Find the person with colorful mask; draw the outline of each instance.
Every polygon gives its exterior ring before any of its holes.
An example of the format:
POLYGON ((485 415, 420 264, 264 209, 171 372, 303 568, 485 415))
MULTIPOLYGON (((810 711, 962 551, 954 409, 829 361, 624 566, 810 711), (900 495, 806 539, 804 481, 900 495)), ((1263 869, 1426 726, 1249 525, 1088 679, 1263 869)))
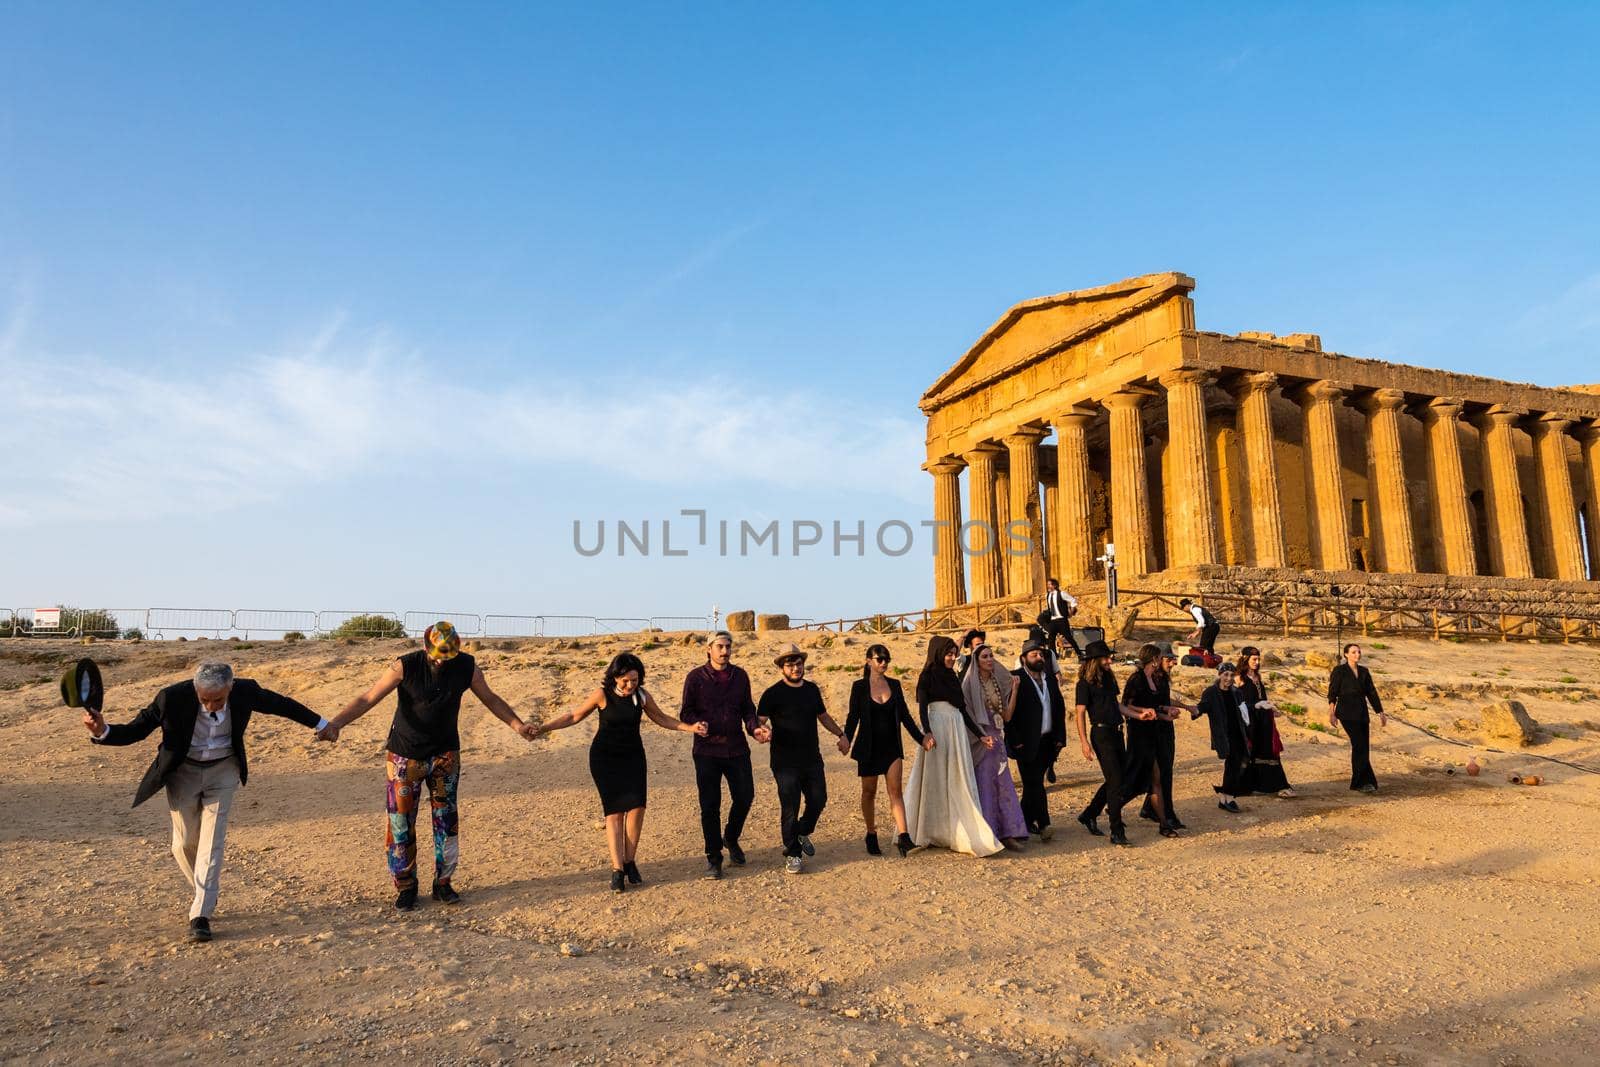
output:
POLYGON ((461 652, 461 638, 452 624, 441 620, 424 631, 423 648, 396 659, 369 691, 352 700, 318 735, 332 741, 342 729, 376 706, 392 691, 397 692, 397 706, 386 744, 387 809, 388 813, 387 861, 398 893, 393 906, 408 911, 417 907, 418 888, 415 825, 420 798, 425 790, 431 803, 435 867, 432 895, 436 901, 455 905, 461 897, 451 884, 458 860, 458 815, 457 794, 460 772, 459 712, 462 696, 470 690, 489 711, 525 739, 538 737, 538 726, 522 721, 507 702, 491 689, 472 656, 461 652))

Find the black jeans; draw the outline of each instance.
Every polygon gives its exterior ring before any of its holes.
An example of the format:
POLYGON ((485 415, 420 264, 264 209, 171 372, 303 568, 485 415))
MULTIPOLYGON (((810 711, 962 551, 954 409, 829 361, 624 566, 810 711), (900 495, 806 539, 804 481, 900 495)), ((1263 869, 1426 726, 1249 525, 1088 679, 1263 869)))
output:
POLYGON ((1358 716, 1339 713, 1338 718, 1350 741, 1352 770, 1351 789, 1358 789, 1365 785, 1377 786, 1369 755, 1370 735, 1370 718, 1364 709, 1358 716))
POLYGON ((1022 783, 1021 806, 1026 826, 1031 834, 1036 834, 1051 823, 1045 789, 1045 774, 1054 759, 1055 746, 1047 740, 1042 741, 1033 759, 1017 758, 1018 773, 1022 783))
POLYGON ((1127 801, 1124 783, 1124 774, 1128 764, 1128 754, 1120 727, 1095 725, 1090 729, 1090 742, 1104 777, 1104 782, 1094 795, 1083 814, 1086 819, 1097 818, 1102 811, 1109 810, 1111 826, 1115 830, 1123 828, 1122 810, 1127 801))
POLYGON ((714 862, 721 862, 723 841, 737 842, 753 802, 754 784, 750 755, 727 757, 695 755, 694 760, 706 858, 714 862), (730 804, 726 828, 721 823, 721 781, 727 780, 730 804))
POLYGON ((1220 624, 1214 622, 1203 627, 1201 631, 1199 647, 1208 652, 1214 652, 1214 644, 1220 632, 1220 624))
POLYGON ((825 766, 819 762, 808 766, 772 768, 780 804, 780 824, 784 856, 798 856, 802 854, 798 841, 799 836, 813 834, 820 814, 827 802, 825 766), (800 809, 803 798, 805 810, 800 809))
POLYGON ((1063 635, 1068 645, 1081 657, 1082 650, 1077 643, 1073 634, 1070 618, 1047 620, 1045 627, 1048 639, 1053 650, 1057 635, 1063 635))

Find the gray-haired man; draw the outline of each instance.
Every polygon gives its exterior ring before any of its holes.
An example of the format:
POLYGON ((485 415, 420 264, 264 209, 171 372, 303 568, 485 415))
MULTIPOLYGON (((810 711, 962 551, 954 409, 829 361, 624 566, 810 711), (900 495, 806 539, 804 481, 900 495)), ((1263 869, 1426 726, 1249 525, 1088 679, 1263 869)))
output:
POLYGON ((254 712, 278 715, 319 731, 327 721, 294 700, 265 689, 250 679, 235 678, 229 664, 211 661, 200 664, 192 680, 167 686, 130 723, 108 726, 98 709, 85 708, 83 720, 95 744, 120 746, 138 743, 160 726, 163 735, 155 757, 135 792, 135 808, 164 786, 172 820, 172 853, 194 893, 189 913, 191 940, 211 940, 210 919, 216 907, 227 821, 235 791, 248 779, 248 769, 244 743, 244 730, 254 712))

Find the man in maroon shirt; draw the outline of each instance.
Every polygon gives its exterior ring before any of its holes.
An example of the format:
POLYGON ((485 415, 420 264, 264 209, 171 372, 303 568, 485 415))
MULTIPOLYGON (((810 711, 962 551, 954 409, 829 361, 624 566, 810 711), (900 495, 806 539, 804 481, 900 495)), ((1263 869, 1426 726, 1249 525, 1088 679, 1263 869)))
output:
POLYGON ((727 631, 717 631, 707 642, 708 663, 692 670, 685 679, 679 717, 685 724, 707 723, 707 734, 694 738, 693 751, 708 877, 721 879, 724 846, 734 864, 743 866, 746 857, 738 841, 755 794, 750 751, 745 732, 763 744, 770 739, 770 731, 758 718, 747 673, 731 664, 732 638, 727 631), (731 803, 725 828, 721 820, 721 780, 726 780, 731 803))

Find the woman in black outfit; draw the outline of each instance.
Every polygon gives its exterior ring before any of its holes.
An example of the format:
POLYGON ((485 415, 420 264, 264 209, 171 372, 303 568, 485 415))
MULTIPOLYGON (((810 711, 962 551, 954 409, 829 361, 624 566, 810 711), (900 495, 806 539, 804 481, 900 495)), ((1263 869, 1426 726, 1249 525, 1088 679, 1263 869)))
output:
POLYGON ((1128 800, 1124 777, 1128 764, 1128 755, 1122 732, 1123 719, 1155 720, 1156 712, 1151 709, 1136 709, 1120 702, 1117 682, 1111 667, 1112 651, 1104 641, 1094 641, 1087 646, 1080 666, 1075 698, 1077 730, 1085 760, 1098 759, 1105 781, 1077 819, 1090 834, 1102 837, 1097 821, 1100 811, 1109 809, 1111 824, 1110 845, 1128 845, 1121 811, 1128 800))
POLYGON ((1328 692, 1329 726, 1335 729, 1342 725, 1350 740, 1352 768, 1351 789, 1369 793, 1377 792, 1376 778, 1369 757, 1370 730, 1369 707, 1378 714, 1380 727, 1386 728, 1387 720, 1369 670, 1360 664, 1361 647, 1352 642, 1343 648, 1344 663, 1334 668, 1330 675, 1328 692))
POLYGON ((1276 726, 1277 710, 1268 699, 1266 687, 1260 671, 1261 654, 1255 646, 1247 646, 1241 650, 1236 667, 1237 682, 1248 719, 1247 727, 1250 746, 1248 771, 1243 783, 1243 791, 1238 795, 1275 793, 1281 798, 1292 798, 1297 795, 1288 781, 1281 763, 1282 742, 1276 726))
POLYGON ((856 759, 861 783, 861 808, 866 827, 865 846, 870 855, 882 855, 876 832, 876 796, 879 777, 885 777, 891 810, 898 834, 896 844, 903 857, 913 846, 908 834, 903 792, 903 751, 900 733, 901 726, 924 748, 932 748, 932 737, 925 737, 911 716, 900 683, 887 675, 890 658, 889 650, 881 643, 868 647, 862 677, 852 684, 841 749, 856 759))
POLYGON ((1139 814, 1158 823, 1162 836, 1173 837, 1185 826, 1177 817, 1172 804, 1172 777, 1175 754, 1175 722, 1181 712, 1193 708, 1172 702, 1169 671, 1178 660, 1170 644, 1152 644, 1142 645, 1139 656, 1140 666, 1124 686, 1123 702, 1133 707, 1155 709, 1154 720, 1130 720, 1128 728, 1129 767, 1131 772, 1126 778, 1129 789, 1149 792, 1139 814))
POLYGON ((599 725, 589 749, 589 768, 601 799, 612 866, 611 889, 621 893, 626 881, 637 885, 643 880, 635 862, 646 805, 646 757, 640 733, 642 717, 647 715, 656 725, 669 730, 706 735, 707 723, 686 724, 665 715, 642 686, 645 671, 641 660, 633 653, 620 653, 607 667, 601 686, 591 692, 578 707, 537 727, 536 736, 573 725, 599 709, 599 725))
POLYGON ((1222 785, 1213 787, 1218 796, 1218 808, 1231 813, 1240 813, 1235 797, 1250 793, 1249 776, 1251 745, 1243 716, 1247 709, 1245 691, 1238 683, 1235 665, 1224 662, 1218 669, 1216 682, 1202 694, 1197 709, 1190 714, 1193 719, 1205 714, 1209 720, 1212 749, 1224 763, 1222 785))

